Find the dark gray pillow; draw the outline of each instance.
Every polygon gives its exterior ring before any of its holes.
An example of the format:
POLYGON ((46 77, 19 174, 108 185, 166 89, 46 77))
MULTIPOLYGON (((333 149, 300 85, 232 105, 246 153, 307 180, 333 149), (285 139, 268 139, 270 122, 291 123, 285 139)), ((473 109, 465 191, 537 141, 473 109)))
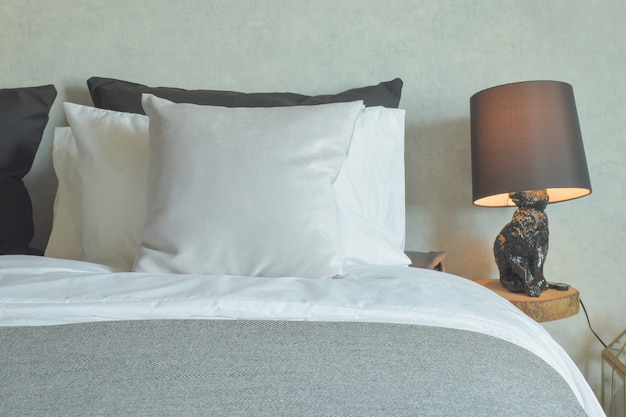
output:
POLYGON ((49 112, 57 93, 53 85, 46 86, 4 89, 0 89, 0 254, 15 253, 29 254, 34 252, 28 246, 34 235, 31 201, 22 179, 30 170, 48 120, 49 112))
POLYGON ((310 96, 294 93, 246 93, 230 91, 208 90, 189 90, 167 87, 149 87, 141 84, 109 78, 91 77, 86 81, 95 107, 111 110, 144 114, 141 104, 141 93, 148 93, 174 102, 231 107, 273 107, 299 105, 308 105, 363 100, 366 106, 383 106, 393 108, 399 107, 403 82, 398 78, 372 86, 351 89, 338 94, 310 96))
POLYGON ((17 179, 12 177, 0 177, 0 255, 10 253, 20 253, 22 249, 27 248, 34 235, 34 229, 32 215, 32 205, 28 192, 21 179, 17 179))

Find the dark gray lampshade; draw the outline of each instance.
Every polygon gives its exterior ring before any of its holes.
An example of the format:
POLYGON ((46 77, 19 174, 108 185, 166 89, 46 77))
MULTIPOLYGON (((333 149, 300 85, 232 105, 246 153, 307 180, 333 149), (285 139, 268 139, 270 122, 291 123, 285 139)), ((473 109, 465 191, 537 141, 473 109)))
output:
POLYGON ((470 100, 473 201, 475 205, 497 207, 514 205, 508 197, 509 192, 547 189, 551 203, 582 197, 591 193, 591 187, 572 86, 566 83, 554 81, 529 81, 498 86, 481 91, 473 95, 470 100))

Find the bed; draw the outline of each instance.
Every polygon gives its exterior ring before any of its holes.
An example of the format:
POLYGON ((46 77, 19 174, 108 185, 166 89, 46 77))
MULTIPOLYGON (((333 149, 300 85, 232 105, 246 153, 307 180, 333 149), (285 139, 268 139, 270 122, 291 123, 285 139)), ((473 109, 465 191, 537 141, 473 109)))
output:
MULTIPOLYGON (((505 300, 474 282, 433 268, 440 263, 432 258, 414 268, 404 252, 404 111, 398 108, 402 83, 399 79, 332 95, 312 96, 290 93, 254 93, 155 87, 95 76, 87 81, 94 106, 63 102, 69 126, 55 128, 52 159, 59 184, 55 201, 53 227, 44 257, 28 246, 31 231, 24 227, 13 229, 0 258, 0 414, 14 416, 117 416, 121 415, 206 416, 451 416, 604 416, 595 396, 574 363, 542 327, 505 300)), ((40 94, 52 92, 49 86, 40 90, 0 91, 2 104, 35 101, 22 108, 35 144, 44 129, 51 100, 42 105, 40 94)), ((0 189, 7 196, 28 169, 5 175, 12 188, 0 189)), ((14 207, 2 211, 3 217, 21 211, 14 207)), ((19 162, 27 168, 32 149, 19 162)), ((28 205, 28 198, 11 202, 28 205)))

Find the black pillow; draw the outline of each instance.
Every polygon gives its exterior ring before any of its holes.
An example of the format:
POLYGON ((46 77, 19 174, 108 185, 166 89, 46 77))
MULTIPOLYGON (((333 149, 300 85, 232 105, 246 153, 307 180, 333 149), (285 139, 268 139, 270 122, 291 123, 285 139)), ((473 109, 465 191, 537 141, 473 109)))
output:
POLYGON ((34 251, 28 247, 34 235, 31 200, 22 179, 30 170, 48 120, 49 112, 57 93, 53 85, 6 89, 0 89, 0 254, 15 253, 32 254, 34 251))
POLYGON ((18 252, 22 248, 27 248, 34 235, 34 229, 32 215, 32 207, 30 198, 26 188, 21 179, 17 179, 12 177, 4 177, 0 179, 0 254, 14 253, 18 252))
POLYGON ((111 110, 144 114, 141 104, 141 93, 148 93, 178 103, 189 103, 205 105, 215 105, 229 107, 273 107, 299 105, 308 105, 363 100, 366 106, 383 106, 397 109, 399 105, 403 83, 399 78, 376 85, 352 89, 338 94, 328 95, 309 96, 295 93, 246 93, 229 91, 209 90, 189 90, 167 87, 149 87, 141 84, 109 78, 91 77, 86 81, 95 107, 111 110))

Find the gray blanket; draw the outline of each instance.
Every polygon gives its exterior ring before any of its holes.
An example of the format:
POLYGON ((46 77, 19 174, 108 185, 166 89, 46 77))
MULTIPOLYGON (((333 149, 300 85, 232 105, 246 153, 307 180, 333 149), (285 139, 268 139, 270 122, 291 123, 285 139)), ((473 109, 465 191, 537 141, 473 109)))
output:
POLYGON ((529 352, 505 341, 471 332, 423 326, 375 323, 348 323, 208 320, 154 320, 105 322, 52 326, 0 328, 0 415, 5 416, 401 416, 585 416, 584 412, 562 378, 547 364, 529 352))

